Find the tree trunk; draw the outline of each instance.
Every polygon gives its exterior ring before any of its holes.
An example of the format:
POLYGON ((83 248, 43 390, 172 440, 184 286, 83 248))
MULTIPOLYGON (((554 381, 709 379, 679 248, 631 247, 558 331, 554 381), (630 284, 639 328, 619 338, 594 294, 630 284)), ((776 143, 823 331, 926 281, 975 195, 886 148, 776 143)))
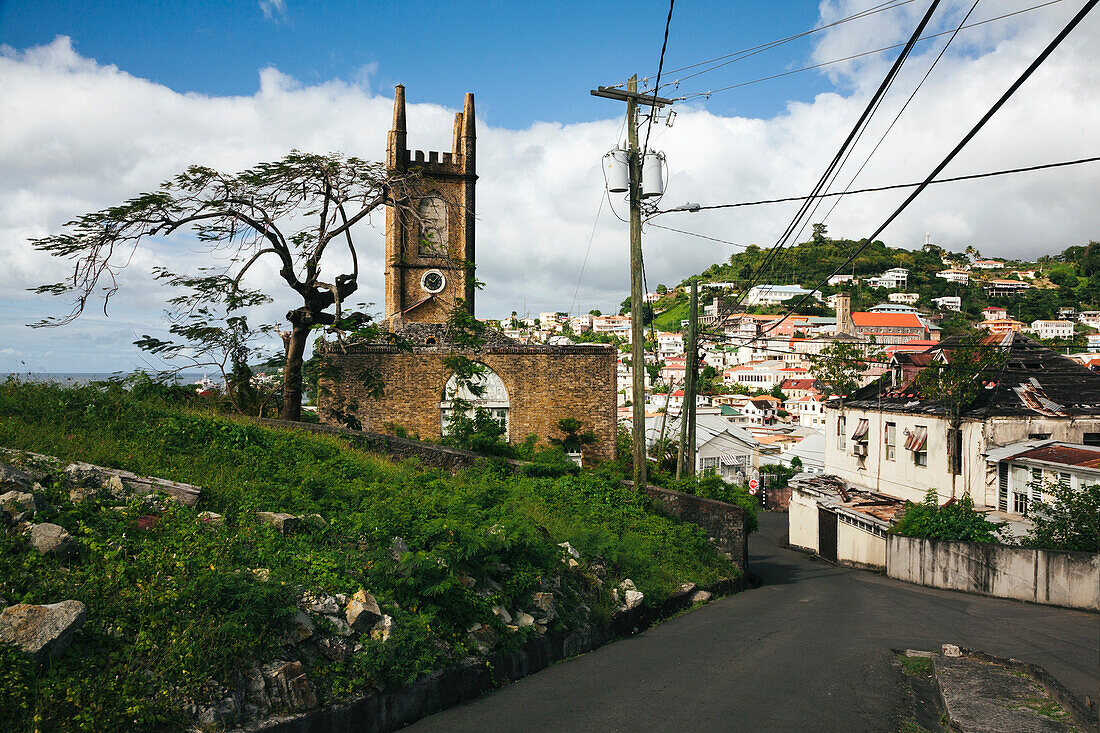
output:
POLYGON ((302 388, 302 376, 303 356, 311 328, 308 324, 302 323, 300 318, 294 320, 290 336, 286 343, 286 358, 284 370, 283 404, 280 416, 282 420, 295 421, 300 421, 301 416, 302 388))

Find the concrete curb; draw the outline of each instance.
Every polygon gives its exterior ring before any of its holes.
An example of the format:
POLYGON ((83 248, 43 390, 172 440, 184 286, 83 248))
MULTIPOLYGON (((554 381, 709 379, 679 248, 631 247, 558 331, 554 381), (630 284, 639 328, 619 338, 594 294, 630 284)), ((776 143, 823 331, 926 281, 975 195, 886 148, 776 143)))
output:
MULTIPOLYGON (((1024 672, 1037 680, 1064 709, 1068 711, 1075 725, 1088 733, 1098 733, 1098 719, 1096 714, 1089 711, 1082 702, 1041 666, 1010 658, 999 657, 979 650, 961 648, 962 653, 980 660, 998 664, 1024 672)), ((949 713, 950 709, 945 698, 938 676, 936 674, 936 687, 942 708, 949 713)), ((960 730, 954 720, 948 720, 950 730, 960 730)))
MULTIPOLYGON (((469 658, 431 674, 406 687, 374 695, 367 695, 350 701, 289 717, 274 719, 247 729, 269 733, 329 733, 352 730, 362 733, 381 733, 403 727, 432 714, 477 697, 491 690, 535 673, 555 663, 593 650, 611 641, 644 631, 662 619, 691 606, 690 597, 694 591, 674 594, 657 609, 642 606, 623 613, 604 624, 571 631, 555 632, 529 640, 517 652, 492 654, 487 660, 469 658)), ((720 581, 705 589, 717 596, 728 595, 748 588, 747 578, 743 577, 720 581)))

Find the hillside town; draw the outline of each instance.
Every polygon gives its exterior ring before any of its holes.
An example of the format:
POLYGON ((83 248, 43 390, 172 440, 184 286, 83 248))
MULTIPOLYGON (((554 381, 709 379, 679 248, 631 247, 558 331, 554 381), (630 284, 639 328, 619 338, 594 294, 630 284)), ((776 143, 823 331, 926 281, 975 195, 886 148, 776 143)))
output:
MULTIPOLYGON (((952 284, 952 296, 910 280, 910 269, 896 266, 867 276, 839 275, 828 279, 837 292, 823 296, 796 285, 755 285, 739 298, 737 282, 698 282, 706 298, 700 314, 696 369, 703 386, 696 391, 695 471, 744 485, 756 478, 761 504, 778 508, 832 506, 844 490, 862 492, 891 509, 849 516, 865 533, 837 546, 818 546, 815 508, 809 536, 792 509, 792 541, 835 561, 885 569, 885 535, 908 502, 921 502, 931 488, 943 502, 969 495, 976 508, 1020 537, 1030 530, 1029 507, 1051 501, 1049 483, 1083 487, 1100 478, 1100 316, 1066 287, 1080 250, 1040 263, 1004 262, 945 252, 927 242, 923 249, 946 268, 925 274, 952 284), (953 425, 935 400, 924 399, 915 385, 919 371, 948 363, 970 334, 981 336, 982 346, 1002 352, 1004 363, 989 393, 969 407, 967 426, 953 425), (847 345, 863 356, 853 371, 854 391, 842 395, 820 379, 838 343, 847 345), (851 310, 852 296, 860 288, 867 310, 851 310), (792 478, 781 482, 766 469, 787 468, 792 478), (812 307, 783 312, 784 306, 804 298, 812 307), (975 429, 995 417, 996 430, 975 429), (736 313, 726 306, 737 298, 743 305, 736 313), (1039 296, 1020 302, 1026 290, 1039 296)), ((646 294, 644 399, 648 448, 656 455, 658 443, 679 441, 690 360, 685 345, 688 322, 668 320, 685 297, 686 283, 646 294)), ((622 314, 542 312, 533 317, 513 316, 486 323, 521 343, 539 344, 605 343, 619 347, 617 391, 619 423, 630 429, 634 398, 630 351, 632 317, 625 303, 622 314)))
POLYGON ((0 215, 0 591, 0 727, 4 731, 177 731, 181 733, 387 731, 872 731, 884 733, 1097 733, 1100 720, 1100 477, 1100 157, 1085 148, 1100 108, 1093 0, 1018 7, 936 0, 799 0, 789 3, 403 3, 55 3, 1 2, 0 215))

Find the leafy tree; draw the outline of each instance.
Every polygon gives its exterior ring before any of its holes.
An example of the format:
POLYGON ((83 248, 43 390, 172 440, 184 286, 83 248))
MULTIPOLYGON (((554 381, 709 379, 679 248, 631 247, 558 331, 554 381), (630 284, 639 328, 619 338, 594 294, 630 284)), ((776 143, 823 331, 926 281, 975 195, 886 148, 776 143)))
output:
POLYGON ((603 315, 601 311, 598 309, 594 309, 589 311, 589 315, 599 317, 603 315))
POLYGON ((655 292, 660 295, 663 295, 668 292, 667 286, 663 284, 658 284, 655 289, 655 292))
POLYGON ((940 507, 936 490, 930 489, 921 503, 906 502, 904 514, 889 531, 895 534, 922 538, 990 543, 998 542, 1007 524, 990 522, 983 514, 975 510, 971 496, 965 495, 958 501, 953 500, 940 507))
POLYGON ((1095 484, 1074 490, 1069 485, 1051 481, 1043 490, 1054 498, 1054 502, 1034 504, 1029 511, 1029 516, 1034 526, 1022 540, 1023 546, 1067 551, 1100 552, 1100 485, 1095 484))
POLYGON ((827 396, 837 396, 842 410, 844 398, 858 389, 861 375, 868 365, 868 360, 861 347, 851 342, 843 341, 835 341, 810 358, 810 374, 822 385, 823 393, 827 396))
POLYGON ((962 414, 976 401, 984 386, 983 373, 998 367, 1004 362, 1005 356, 1002 350, 983 343, 983 334, 961 337, 955 347, 941 352, 946 357, 946 362, 937 360, 920 371, 915 378, 915 384, 923 398, 938 402, 945 408, 951 429, 948 441, 948 452, 951 459, 952 495, 954 496, 955 477, 961 473, 962 449, 961 430, 962 414))
POLYGON ((409 184, 416 174, 388 175, 383 165, 337 154, 319 155, 293 151, 279 161, 260 164, 232 175, 203 166, 192 166, 151 193, 143 193, 119 205, 83 215, 68 223, 66 232, 31 241, 37 250, 72 261, 73 271, 68 280, 35 288, 38 293, 75 295, 73 307, 65 317, 45 319, 36 326, 63 325, 78 317, 96 292, 104 292, 104 307, 119 287, 116 277, 142 240, 190 229, 212 257, 224 263, 222 272, 193 278, 195 289, 216 299, 235 298, 245 275, 260 259, 274 258, 280 279, 301 298, 301 305, 286 314, 292 328, 286 335, 282 418, 300 419, 303 359, 310 329, 336 322, 343 302, 358 289, 358 258, 352 234, 354 227, 383 205, 397 206, 415 216, 415 207, 409 207, 409 184), (351 255, 353 272, 322 279, 324 254, 331 248, 347 245, 351 255))

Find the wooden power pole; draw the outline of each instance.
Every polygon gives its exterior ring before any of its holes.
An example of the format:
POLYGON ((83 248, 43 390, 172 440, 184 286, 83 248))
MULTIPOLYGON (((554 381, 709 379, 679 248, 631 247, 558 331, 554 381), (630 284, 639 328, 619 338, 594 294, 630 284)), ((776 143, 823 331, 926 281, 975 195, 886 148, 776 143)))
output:
POLYGON ((630 177, 629 188, 630 259, 631 273, 631 312, 633 429, 632 440, 634 486, 638 489, 645 489, 646 479, 645 373, 643 308, 644 303, 641 240, 641 154, 639 150, 637 117, 639 105, 647 105, 655 109, 670 104, 672 100, 659 98, 652 94, 639 94, 637 90, 637 78, 635 74, 628 82, 627 90, 603 87, 591 91, 592 95, 627 102, 628 153, 630 177))
POLYGON ((685 346, 685 373, 684 400, 681 408, 680 441, 676 477, 695 475, 696 407, 697 333, 698 299, 698 283, 693 280, 691 284, 687 342, 685 346))
POLYGON ((691 295, 689 311, 689 324, 687 358, 685 378, 685 399, 688 405, 688 427, 687 476, 695 476, 696 456, 696 432, 698 349, 698 283, 694 279, 691 284, 691 295))

